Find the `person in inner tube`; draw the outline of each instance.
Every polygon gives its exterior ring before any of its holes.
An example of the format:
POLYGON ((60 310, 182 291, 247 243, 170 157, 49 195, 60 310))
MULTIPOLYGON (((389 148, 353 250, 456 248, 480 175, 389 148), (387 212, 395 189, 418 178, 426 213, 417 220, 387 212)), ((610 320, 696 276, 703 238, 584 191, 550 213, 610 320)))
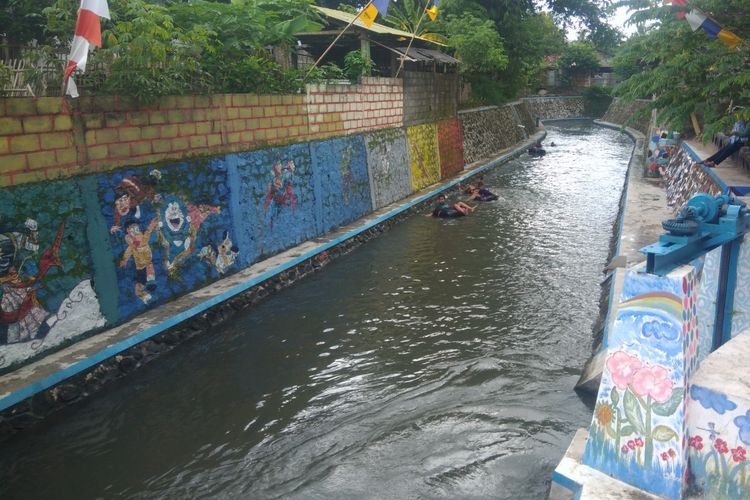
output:
POLYGON ((465 216, 474 211, 477 208, 462 202, 457 202, 452 205, 449 204, 445 195, 443 194, 439 194, 436 199, 437 204, 431 215, 434 217, 447 218, 460 217, 465 216))
POLYGON ((484 202, 491 201, 495 201, 499 199, 498 195, 485 188, 481 180, 477 185, 472 191, 469 200, 483 201, 484 202))

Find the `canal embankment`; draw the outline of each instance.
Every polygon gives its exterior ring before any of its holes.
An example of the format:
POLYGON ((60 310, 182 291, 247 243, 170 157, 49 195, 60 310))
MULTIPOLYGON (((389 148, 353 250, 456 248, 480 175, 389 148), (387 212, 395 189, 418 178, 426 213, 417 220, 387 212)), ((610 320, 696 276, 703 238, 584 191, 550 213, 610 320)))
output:
POLYGON ((723 245, 709 244, 708 235, 744 233, 747 222, 740 208, 747 199, 740 196, 721 210, 726 201, 714 197, 721 194, 744 195, 750 175, 730 159, 713 170, 698 162, 715 148, 693 141, 676 142, 668 132, 649 141, 665 153, 663 162, 652 159, 630 171, 618 260, 607 310, 608 319, 601 346, 589 363, 580 383, 598 394, 590 429, 580 429, 553 475, 551 498, 597 498, 605 492, 630 497, 658 497, 681 498, 686 494, 709 498, 746 496, 748 487, 735 477, 743 466, 722 466, 708 463, 711 453, 744 455, 748 443, 741 433, 750 398, 728 366, 746 354, 750 323, 746 298, 750 247, 740 236, 723 245), (640 247, 660 241, 662 220, 674 218, 692 198, 694 209, 703 203, 717 218, 722 215, 721 227, 711 215, 704 215, 701 239, 671 236, 656 253, 691 244, 691 252, 669 265, 665 259, 653 273, 645 273, 644 257, 635 253, 640 247), (664 393, 644 392, 643 381, 648 372, 650 382, 664 389, 664 393), (709 195, 694 199, 701 192, 709 195))
POLYGON ((0 353, 5 372, 0 381, 4 434, 28 427, 59 406, 76 401, 199 332, 205 331, 233 313, 306 275, 379 231, 441 190, 505 160, 539 137, 533 133, 536 112, 562 115, 583 107, 580 99, 523 101, 502 107, 456 113, 455 105, 438 103, 446 118, 429 124, 413 106, 406 108, 401 80, 365 79, 361 85, 312 85, 305 96, 227 96, 166 99, 156 107, 143 109, 112 99, 88 99, 66 114, 49 99, 10 99, 3 101, 3 135, 8 147, 2 177, 4 196, 0 210, 12 230, 5 234, 29 245, 14 252, 1 272, 31 308, 12 304, 0 353), (67 155, 76 166, 50 160, 67 155), (34 279, 38 288, 20 286, 34 279), (106 171, 99 174, 76 175, 94 170, 106 171))

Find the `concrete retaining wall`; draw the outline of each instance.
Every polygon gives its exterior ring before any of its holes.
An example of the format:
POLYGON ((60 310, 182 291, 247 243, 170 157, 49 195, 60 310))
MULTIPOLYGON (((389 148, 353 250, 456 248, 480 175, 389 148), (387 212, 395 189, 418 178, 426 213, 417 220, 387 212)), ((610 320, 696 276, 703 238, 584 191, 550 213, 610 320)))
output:
POLYGON ((651 119, 651 113, 648 113, 635 119, 632 119, 636 113, 652 102, 648 100, 636 100, 626 103, 619 98, 615 98, 610 105, 602 120, 608 122, 626 125, 648 136, 651 119))
MULTIPOLYGON (((488 114, 483 110, 462 113, 460 118, 413 126, 215 155, 177 162, 138 165, 51 182, 32 183, 3 188, 0 205, 0 370, 10 371, 66 345, 115 326, 217 280, 232 275, 265 258, 310 240, 464 169, 462 130, 467 122, 490 131, 485 144, 472 143, 475 158, 497 156, 501 150, 525 138, 517 112, 506 106, 488 114)), ((113 126, 103 112, 102 129, 113 126)), ((41 132, 29 132, 38 142, 41 132)))
POLYGON ((583 97, 532 97, 523 99, 532 116, 539 117, 543 120, 548 119, 558 119, 574 117, 582 117, 584 114, 584 106, 583 97))
POLYGON ((406 71, 404 75, 404 113, 403 117, 404 125, 409 126, 455 117, 457 112, 459 88, 459 76, 455 74, 446 74, 406 71))
POLYGON ((496 152, 507 148, 521 140, 526 136, 518 115, 510 104, 502 107, 489 107, 466 111, 462 111, 459 115, 464 146, 464 156, 466 164, 490 157, 496 152))

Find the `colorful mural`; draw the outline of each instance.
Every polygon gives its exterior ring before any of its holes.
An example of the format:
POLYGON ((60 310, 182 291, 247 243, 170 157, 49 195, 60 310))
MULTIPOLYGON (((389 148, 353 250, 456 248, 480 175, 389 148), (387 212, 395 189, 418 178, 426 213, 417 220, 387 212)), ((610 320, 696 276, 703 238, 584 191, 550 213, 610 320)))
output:
POLYGON ((337 227, 361 217, 372 210, 365 144, 361 135, 351 137, 311 143, 310 147, 314 172, 316 200, 319 205, 320 218, 318 227, 319 233, 326 233, 337 227))
POLYGON ((733 338, 743 332, 750 328, 750 241, 746 238, 741 246, 738 262, 737 276, 733 310, 732 313, 732 325, 731 334, 733 338))
POLYGON ((748 498, 750 494, 750 463, 747 459, 747 453, 750 448, 750 406, 746 400, 737 400, 723 392, 697 384, 691 386, 689 406, 690 412, 688 421, 689 429, 688 445, 689 451, 690 485, 693 491, 701 491, 703 498, 730 498, 735 499, 748 498))
MULTIPOLYGON (((713 338, 716 319, 717 295, 719 288, 719 272, 721 256, 721 248, 719 247, 706 254, 704 258, 704 262, 701 279, 698 289, 698 299, 696 304, 697 308, 696 314, 698 322, 699 340, 697 363, 699 363, 709 355, 713 346, 713 338)), ((737 287, 737 293, 740 293, 740 287, 737 287)))
POLYGON ((440 168, 440 174, 443 179, 455 175, 463 170, 464 163, 463 152, 463 146, 461 134, 460 122, 456 119, 442 121, 437 124, 437 134, 439 150, 440 168))
POLYGON ((372 203, 374 210, 404 198, 411 194, 410 164, 405 133, 402 129, 388 129, 365 135, 366 152, 372 203))
POLYGON ((233 244, 229 250, 234 257, 217 267, 218 248, 228 240, 231 223, 228 210, 229 194, 225 163, 215 160, 177 165, 159 169, 153 168, 120 171, 98 177, 98 187, 103 216, 110 230, 110 244, 117 271, 118 305, 121 320, 129 318, 150 306, 195 289, 227 272, 240 250, 233 244))
POLYGON ((78 184, 74 180, 4 189, 0 202, 0 367, 17 364, 86 331, 103 327, 106 321, 100 310, 97 297, 92 287, 92 272, 86 237, 86 221, 84 205, 78 184))
POLYGON ((265 256, 269 256, 319 235, 315 185, 309 144, 297 144, 286 147, 272 148, 227 156, 230 183, 233 187, 231 207, 234 224, 233 234, 236 244, 241 250, 236 259, 240 267, 245 267, 265 256))
POLYGON ((406 132, 409 152, 412 186, 412 193, 441 180, 440 179, 440 166, 438 149, 437 144, 437 129, 435 124, 426 124, 406 128, 406 132))
POLYGON ((584 456, 584 463, 628 483, 655 494, 676 497, 680 495, 687 457, 683 441, 685 430, 685 395, 690 368, 697 357, 698 335, 696 314, 696 289, 699 273, 694 266, 686 266, 675 271, 665 278, 629 271, 625 275, 620 303, 617 310, 615 322, 609 336, 609 346, 594 416, 584 456))

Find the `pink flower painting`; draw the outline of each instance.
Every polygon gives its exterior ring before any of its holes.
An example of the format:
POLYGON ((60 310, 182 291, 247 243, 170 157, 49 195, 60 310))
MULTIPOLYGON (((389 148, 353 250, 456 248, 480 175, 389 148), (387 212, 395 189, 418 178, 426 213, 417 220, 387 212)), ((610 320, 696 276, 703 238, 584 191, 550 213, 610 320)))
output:
POLYGON ((655 401, 659 403, 663 403, 669 400, 672 395, 674 383, 668 377, 669 373, 668 370, 660 366, 645 366, 638 370, 632 377, 632 387, 634 392, 638 395, 642 397, 650 396, 655 401))
POLYGON ((622 391, 626 390, 628 386, 631 382, 635 373, 643 367, 642 362, 636 356, 632 356, 623 351, 617 351, 606 361, 606 366, 610 373, 615 386, 622 391))

